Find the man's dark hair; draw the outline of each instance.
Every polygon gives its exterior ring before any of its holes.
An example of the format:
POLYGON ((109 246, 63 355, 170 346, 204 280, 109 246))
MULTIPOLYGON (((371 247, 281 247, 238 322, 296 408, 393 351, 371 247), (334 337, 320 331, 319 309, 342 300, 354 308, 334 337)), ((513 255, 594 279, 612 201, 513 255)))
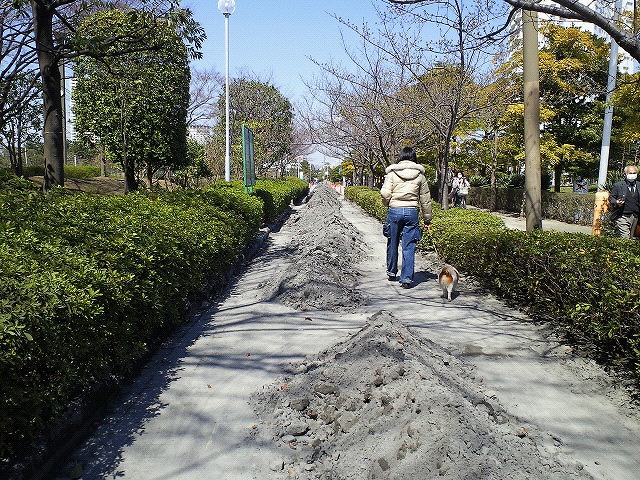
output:
POLYGON ((414 149, 410 147, 404 147, 401 151, 398 156, 398 161, 405 161, 407 160, 415 162, 417 161, 417 158, 416 153, 414 149))

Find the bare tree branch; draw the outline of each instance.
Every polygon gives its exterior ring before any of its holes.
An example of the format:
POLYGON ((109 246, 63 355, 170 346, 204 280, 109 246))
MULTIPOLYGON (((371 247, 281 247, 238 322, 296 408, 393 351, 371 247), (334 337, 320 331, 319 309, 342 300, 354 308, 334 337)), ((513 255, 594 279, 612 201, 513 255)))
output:
MULTIPOLYGON (((608 17, 592 8, 575 0, 553 0, 554 5, 543 4, 535 0, 502 0, 517 10, 520 9, 534 11, 564 18, 578 20, 598 26, 614 40, 630 55, 640 62, 640 41, 635 34, 635 21, 630 31, 612 17, 608 17)), ((402 5, 419 5, 428 6, 434 4, 436 0, 386 0, 389 4, 402 5)), ((613 12, 613 2, 610 2, 611 12, 613 12)))

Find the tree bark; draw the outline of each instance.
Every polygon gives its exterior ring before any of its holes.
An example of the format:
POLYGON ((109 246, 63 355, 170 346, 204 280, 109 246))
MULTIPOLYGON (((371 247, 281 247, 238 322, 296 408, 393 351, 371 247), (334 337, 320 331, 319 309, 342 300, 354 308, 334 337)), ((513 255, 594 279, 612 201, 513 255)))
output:
POLYGON ((64 171, 62 118, 61 81, 59 66, 59 60, 56 54, 53 36, 53 9, 47 4, 40 0, 30 0, 33 14, 33 28, 35 36, 40 74, 42 79, 44 110, 44 155, 45 167, 43 189, 48 190, 54 186, 64 186, 64 171))
POLYGON ((106 177, 108 176, 107 171, 107 164, 104 145, 100 144, 100 155, 101 175, 102 177, 106 177))
POLYGON ((560 192, 561 182, 561 177, 563 169, 560 163, 558 163, 554 168, 554 192, 558 193, 560 192))
POLYGON ((542 228, 541 171, 540 152, 539 89, 539 67, 538 44, 537 13, 529 11, 522 11, 523 23, 523 53, 524 103, 525 151, 525 204, 526 230, 530 232, 542 228))
POLYGON ((135 176, 135 167, 134 162, 128 159, 125 159, 122 164, 123 165, 125 180, 125 194, 135 191, 138 187, 138 183, 135 176))
POLYGON ((490 169, 490 184, 489 207, 489 211, 496 211, 497 207, 497 180, 496 176, 498 157, 498 127, 496 124, 494 135, 494 146, 492 154, 492 161, 490 169))

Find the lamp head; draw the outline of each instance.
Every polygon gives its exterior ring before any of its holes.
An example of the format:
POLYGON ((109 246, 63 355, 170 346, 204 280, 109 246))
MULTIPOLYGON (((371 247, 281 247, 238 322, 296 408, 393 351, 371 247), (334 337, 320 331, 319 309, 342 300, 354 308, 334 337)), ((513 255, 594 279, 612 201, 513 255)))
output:
POLYGON ((231 15, 235 10, 235 0, 218 0, 218 8, 222 14, 223 13, 226 17, 226 15, 231 15))

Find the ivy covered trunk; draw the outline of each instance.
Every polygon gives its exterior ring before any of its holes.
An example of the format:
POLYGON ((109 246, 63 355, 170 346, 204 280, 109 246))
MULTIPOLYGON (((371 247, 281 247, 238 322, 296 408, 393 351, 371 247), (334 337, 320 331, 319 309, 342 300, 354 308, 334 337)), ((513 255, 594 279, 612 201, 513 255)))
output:
POLYGON ((53 8, 44 1, 32 0, 33 26, 38 54, 39 69, 42 80, 44 111, 44 159, 45 163, 44 182, 44 189, 48 190, 54 185, 64 186, 64 158, 62 120, 61 77, 59 67, 59 60, 56 54, 53 36, 53 8))

